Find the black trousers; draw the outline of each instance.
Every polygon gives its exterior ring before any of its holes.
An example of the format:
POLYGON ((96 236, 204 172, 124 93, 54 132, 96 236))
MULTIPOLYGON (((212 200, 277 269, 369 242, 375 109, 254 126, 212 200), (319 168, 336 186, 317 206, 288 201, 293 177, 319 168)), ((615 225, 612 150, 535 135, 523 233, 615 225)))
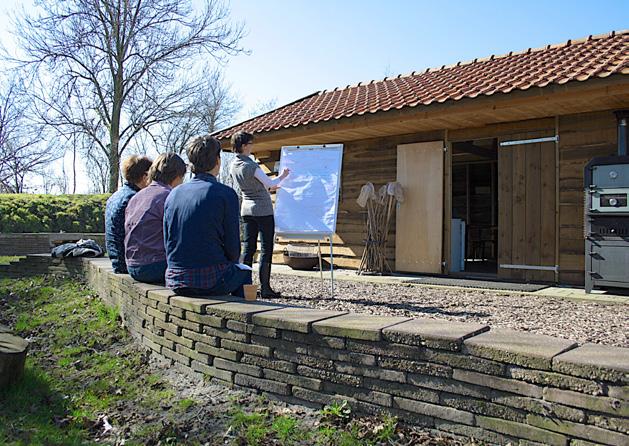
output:
POLYGON ((243 245, 244 251, 244 256, 243 263, 251 266, 253 262, 253 258, 257 249, 257 245, 258 233, 260 237, 261 249, 260 264, 271 264, 273 252, 275 227, 274 218, 273 214, 268 216, 242 216, 243 223, 244 241, 243 245))

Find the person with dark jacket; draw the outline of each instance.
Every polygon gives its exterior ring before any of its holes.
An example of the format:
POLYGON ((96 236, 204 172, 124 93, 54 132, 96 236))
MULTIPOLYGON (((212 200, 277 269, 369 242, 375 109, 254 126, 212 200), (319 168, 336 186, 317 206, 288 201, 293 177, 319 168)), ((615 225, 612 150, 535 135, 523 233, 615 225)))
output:
POLYGON ((148 184, 148 170, 151 165, 151 161, 148 157, 133 155, 123 161, 121 168, 124 181, 124 185, 108 199, 106 204, 105 219, 105 229, 106 249, 111 260, 113 269, 115 273, 123 274, 127 273, 127 268, 125 260, 124 240, 125 236, 125 211, 131 197, 148 184))
POLYGON ((276 298, 282 295, 271 288, 270 279, 275 232, 275 225, 273 205, 269 191, 278 188, 280 183, 289 173, 289 169, 285 169, 276 179, 270 179, 250 156, 253 144, 253 135, 243 131, 239 131, 232 136, 232 150, 237 154, 231 166, 231 175, 240 192, 242 200, 241 209, 244 238, 244 256, 243 263, 252 266, 254 256, 257 249, 257 241, 259 235, 261 244, 261 253, 259 261, 259 277, 261 288, 260 293, 263 298, 276 298))
POLYGON ((125 257, 128 271, 132 278, 140 282, 153 283, 164 283, 166 267, 166 257, 164 245, 163 226, 164 207, 165 201, 173 188, 181 184, 187 169, 185 161, 178 155, 174 153, 165 153, 159 155, 150 167, 148 175, 151 183, 131 198, 126 209, 125 226, 125 257))
POLYGON ((244 298, 243 284, 251 284, 251 271, 238 266, 240 254, 240 244, 238 198, 233 189, 218 182, 216 177, 220 169, 220 142, 215 138, 207 135, 192 139, 186 149, 193 176, 191 180, 175 188, 166 199, 164 213, 164 238, 167 262, 166 279, 166 286, 177 294, 192 296, 232 294, 244 298))

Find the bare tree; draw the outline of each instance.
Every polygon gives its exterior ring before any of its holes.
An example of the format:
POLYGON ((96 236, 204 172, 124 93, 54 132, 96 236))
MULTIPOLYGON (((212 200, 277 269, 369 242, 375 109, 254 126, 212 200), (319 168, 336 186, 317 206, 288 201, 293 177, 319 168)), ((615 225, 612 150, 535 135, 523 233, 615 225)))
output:
POLYGON ((117 189, 120 158, 125 151, 133 146, 136 137, 170 118, 174 112, 181 109, 181 101, 188 96, 191 86, 176 82, 183 67, 189 69, 195 59, 212 57, 219 59, 240 52, 239 41, 243 34, 243 26, 230 24, 228 9, 218 0, 205 0, 201 11, 196 13, 191 0, 67 0, 55 2, 38 2, 38 14, 22 15, 16 21, 16 34, 20 46, 25 55, 19 62, 32 73, 32 89, 40 105, 38 116, 42 121, 65 134, 80 132, 91 139, 94 150, 99 150, 108 163, 108 191, 117 189))
POLYGON ((26 179, 33 174, 39 174, 54 161, 63 155, 54 139, 47 139, 43 128, 31 121, 29 111, 29 97, 23 89, 20 79, 16 78, 4 80, 1 86, 0 93, 0 191, 10 193, 23 193, 27 188, 26 179))
POLYGON ((276 108, 277 104, 277 98, 269 98, 271 99, 263 100, 259 101, 249 109, 248 113, 249 119, 266 113, 276 108))
POLYGON ((190 85, 195 85, 194 89, 189 89, 189 95, 183 100, 180 109, 172 113, 171 117, 160 126, 161 133, 158 138, 163 150, 157 151, 169 151, 181 153, 187 141, 193 136, 212 132, 228 125, 240 109, 240 103, 232 93, 229 86, 224 81, 221 71, 205 66, 196 77, 197 80, 186 82, 190 85))

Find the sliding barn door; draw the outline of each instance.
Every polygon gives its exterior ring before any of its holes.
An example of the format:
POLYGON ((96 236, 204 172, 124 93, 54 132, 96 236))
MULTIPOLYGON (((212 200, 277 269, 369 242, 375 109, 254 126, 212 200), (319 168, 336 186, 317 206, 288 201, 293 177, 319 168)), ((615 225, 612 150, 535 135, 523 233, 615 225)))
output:
POLYGON ((399 145, 397 147, 397 181, 401 183, 404 191, 404 201, 398 205, 396 220, 395 269, 399 271, 425 273, 441 273, 443 225, 443 169, 444 143, 439 141, 399 145))
POLYGON ((501 139, 498 151, 499 202, 498 239, 498 273, 501 278, 537 281, 554 281, 556 234, 556 153, 554 141, 532 142, 536 139, 553 136, 546 132, 512 135, 501 139), (511 144, 521 140, 521 144, 511 144))

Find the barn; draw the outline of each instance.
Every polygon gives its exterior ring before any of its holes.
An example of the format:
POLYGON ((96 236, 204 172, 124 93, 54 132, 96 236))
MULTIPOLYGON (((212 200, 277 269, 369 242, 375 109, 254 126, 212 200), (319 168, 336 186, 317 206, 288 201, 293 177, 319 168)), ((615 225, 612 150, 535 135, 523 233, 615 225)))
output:
MULTIPOLYGON (((344 151, 337 232, 334 238, 334 263, 340 267, 357 268, 364 248, 364 210, 356 202, 361 186, 369 181, 378 186, 394 180, 402 183, 407 198, 399 205, 386 256, 396 271, 583 285, 585 260, 583 223, 584 167, 592 157, 615 155, 626 143, 626 120, 629 115, 629 31, 587 37, 539 48, 469 61, 316 93, 215 133, 228 151, 232 134, 242 129, 255 134, 255 156, 268 171, 273 173, 282 146, 343 143, 344 151), (464 247, 452 244, 452 234, 465 224, 464 247), (452 261, 462 248, 467 260, 461 269, 452 261)), ((276 247, 279 254, 286 239, 276 247)))

